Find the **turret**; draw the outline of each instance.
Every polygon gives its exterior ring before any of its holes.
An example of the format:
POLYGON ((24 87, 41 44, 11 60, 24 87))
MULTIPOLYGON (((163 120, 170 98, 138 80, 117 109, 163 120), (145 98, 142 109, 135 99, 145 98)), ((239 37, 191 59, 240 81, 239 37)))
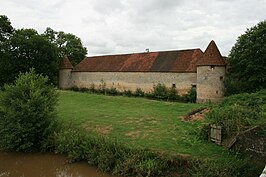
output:
POLYGON ((216 102, 220 100, 224 97, 224 81, 226 64, 223 57, 222 56, 214 41, 211 41, 209 44, 202 57, 198 60, 197 65, 197 101, 198 103, 211 102, 216 102))
POLYGON ((71 75, 73 68, 73 67, 69 60, 67 56, 65 56, 61 61, 59 67, 59 88, 62 89, 70 89, 72 86, 71 81, 71 77, 72 79, 71 75))

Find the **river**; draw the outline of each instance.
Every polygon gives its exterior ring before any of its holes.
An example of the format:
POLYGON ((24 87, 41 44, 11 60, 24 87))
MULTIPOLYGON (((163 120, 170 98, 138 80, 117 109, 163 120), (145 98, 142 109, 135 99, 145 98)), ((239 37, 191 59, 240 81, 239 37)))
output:
POLYGON ((90 166, 85 162, 81 162, 69 164, 65 162, 67 161, 66 156, 50 154, 30 153, 24 154, 26 153, 4 152, 0 152, 0 177, 115 177, 101 172, 95 167, 90 166))

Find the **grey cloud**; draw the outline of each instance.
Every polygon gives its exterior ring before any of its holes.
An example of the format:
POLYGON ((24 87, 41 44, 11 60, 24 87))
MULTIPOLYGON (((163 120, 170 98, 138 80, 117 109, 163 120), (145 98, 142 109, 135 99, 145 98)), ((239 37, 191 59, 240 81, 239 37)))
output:
POLYGON ((150 47, 151 51, 158 50, 178 49, 191 48, 200 48, 204 51, 210 40, 215 40, 221 51, 225 55, 227 55, 239 35, 244 33, 245 29, 253 26, 260 21, 265 19, 266 0, 212 0, 214 1, 204 0, 199 1, 195 0, 188 1, 180 0, 113 0, 109 1, 103 0, 41 0, 37 1, 31 0, 24 0, 22 4, 20 0, 1 0, 0 4, 3 11, 12 21, 16 28, 25 27, 32 27, 36 29, 44 29, 48 26, 56 30, 61 30, 67 32, 73 33, 81 38, 83 42, 88 48, 90 55, 107 54, 134 52, 140 52, 150 47))

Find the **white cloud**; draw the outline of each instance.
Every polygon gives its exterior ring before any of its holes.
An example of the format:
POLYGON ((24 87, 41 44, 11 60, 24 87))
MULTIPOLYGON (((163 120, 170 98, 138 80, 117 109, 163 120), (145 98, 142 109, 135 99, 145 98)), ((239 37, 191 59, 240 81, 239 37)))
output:
POLYGON ((41 34, 47 26, 59 32, 59 30, 72 33, 80 37, 89 51, 89 55, 109 54, 135 52, 141 52, 148 48, 152 50, 159 50, 197 48, 205 49, 211 39, 215 40, 223 55, 227 55, 239 35, 244 33, 245 30, 261 21, 265 18, 266 0, 215 0, 211 1, 207 0, 198 1, 194 0, 188 1, 181 0, 177 1, 169 0, 113 0, 109 1, 103 0, 41 0, 37 1, 33 0, 0 0, 0 13, 8 16, 15 28, 32 28, 37 29, 41 34))

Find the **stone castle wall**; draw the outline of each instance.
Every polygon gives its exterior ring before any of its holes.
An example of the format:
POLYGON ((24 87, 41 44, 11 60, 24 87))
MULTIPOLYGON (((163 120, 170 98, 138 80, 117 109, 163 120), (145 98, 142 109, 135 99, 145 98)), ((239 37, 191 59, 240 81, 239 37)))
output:
POLYGON ((198 66, 197 69, 197 102, 201 103, 210 101, 212 102, 216 102, 220 100, 224 97, 224 83, 225 71, 225 67, 223 66, 198 66))
POLYGON ((68 89, 72 87, 71 79, 72 77, 71 78, 72 74, 71 74, 72 69, 60 69, 59 72, 59 79, 58 84, 59 88, 64 89, 68 89))
POLYGON ((116 88, 120 91, 129 90, 134 91, 138 88, 140 88, 145 92, 152 91, 154 84, 162 83, 169 87, 175 86, 179 94, 186 94, 191 88, 191 84, 196 84, 197 73, 172 73, 150 72, 72 72, 72 78, 71 85, 81 88, 89 88, 93 83, 97 87, 104 82, 107 88, 111 88, 112 87, 116 88))

